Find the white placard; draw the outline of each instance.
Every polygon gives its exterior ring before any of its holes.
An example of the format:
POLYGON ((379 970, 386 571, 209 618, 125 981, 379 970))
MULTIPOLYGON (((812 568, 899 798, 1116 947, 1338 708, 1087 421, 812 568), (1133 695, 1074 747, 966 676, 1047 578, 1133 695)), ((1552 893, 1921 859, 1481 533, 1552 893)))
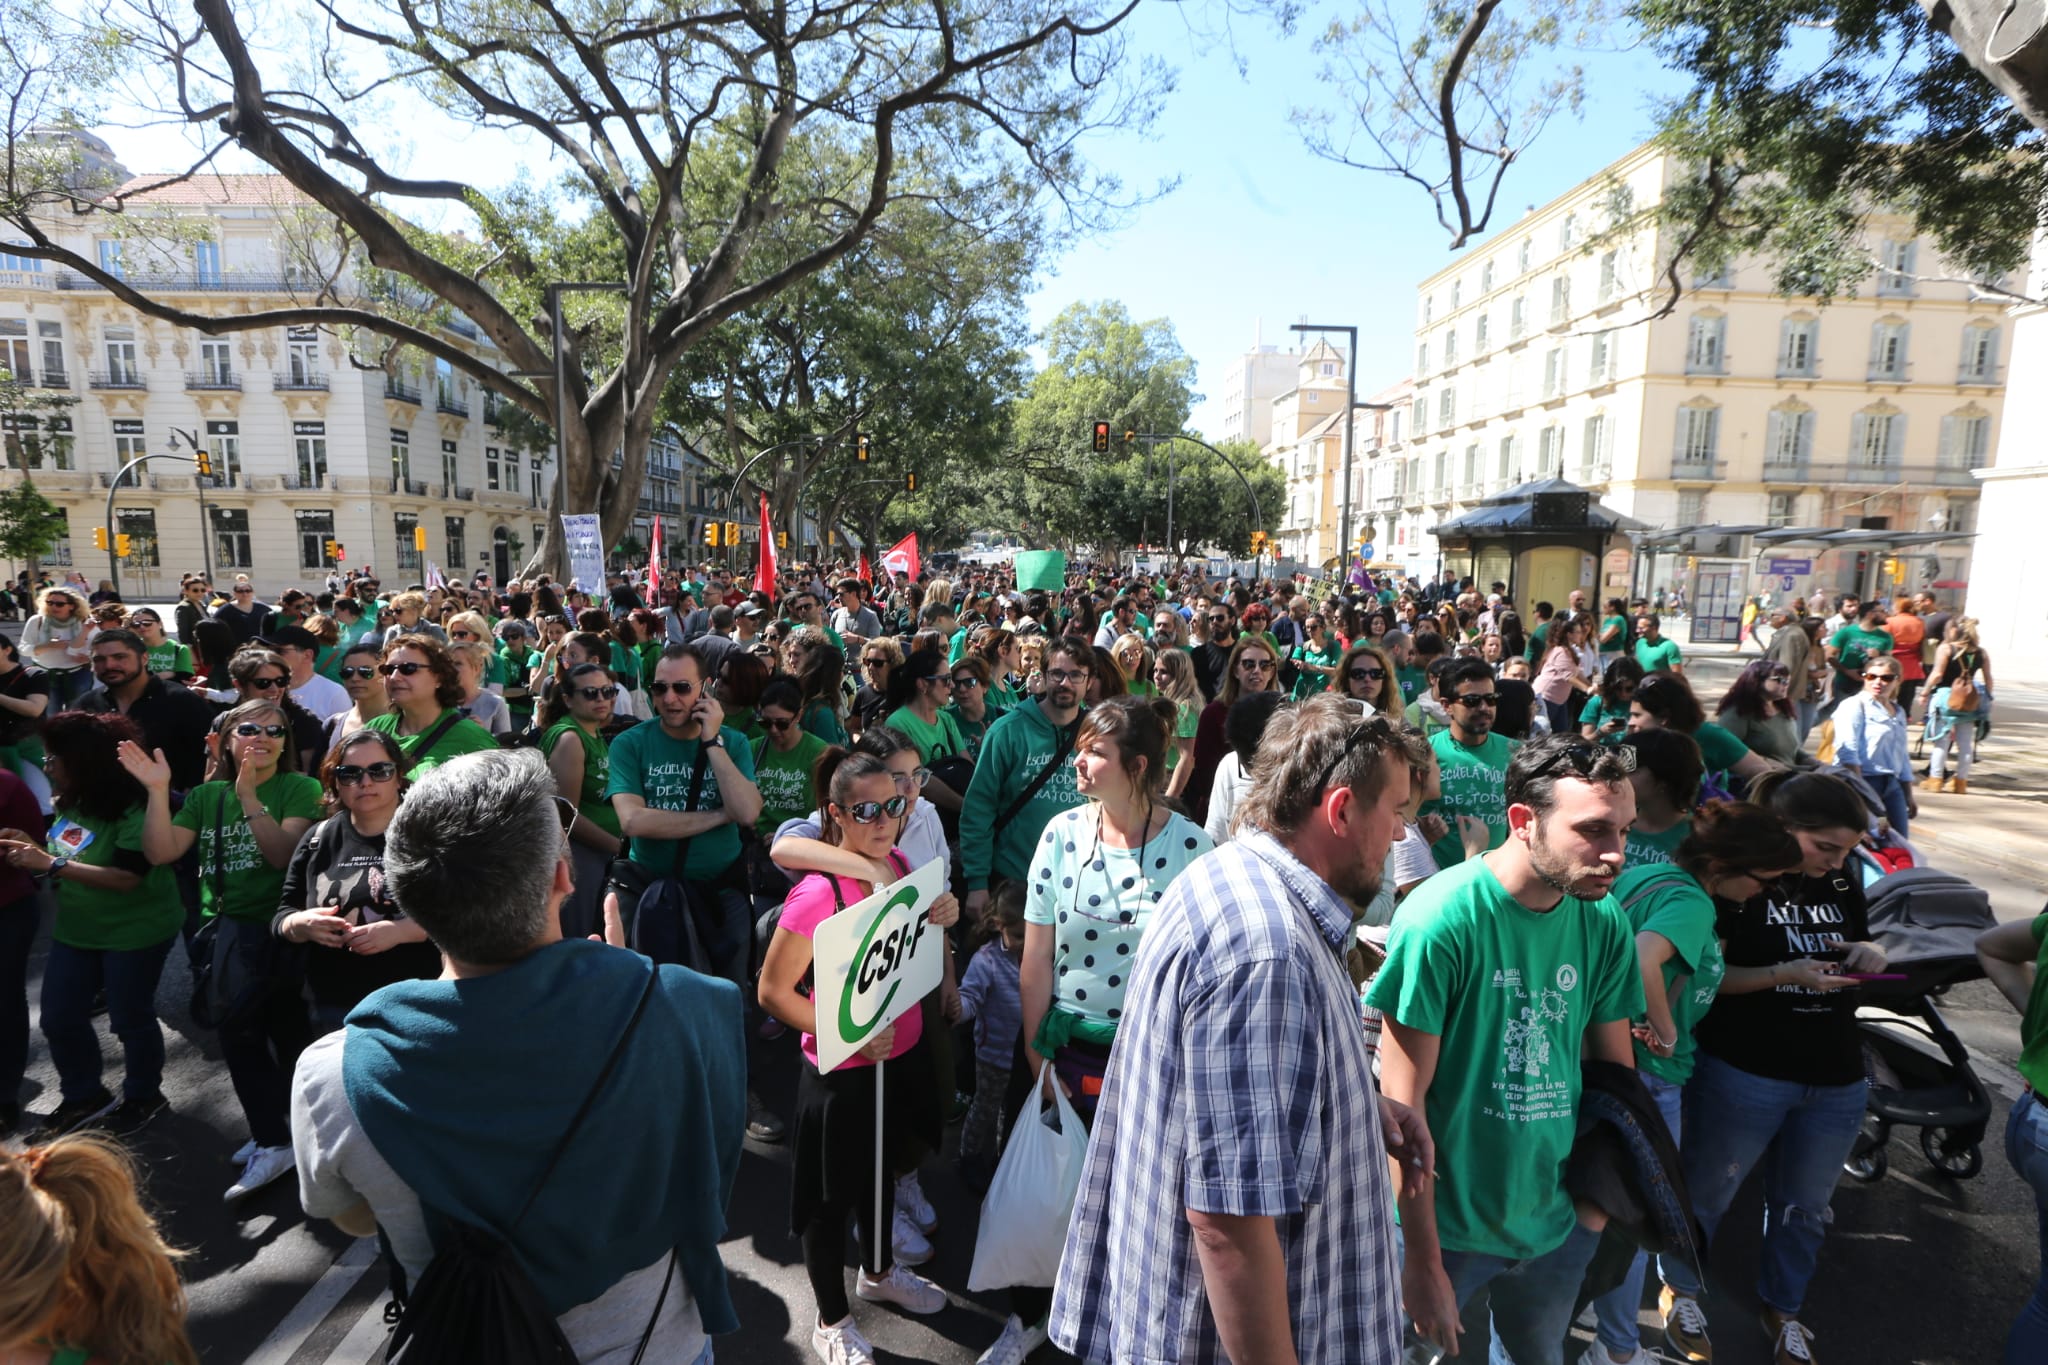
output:
POLYGON ((565 514, 561 517, 570 574, 577 586, 594 597, 601 596, 604 588, 604 552, 599 514, 565 514))
POLYGON ((881 1028, 913 1009, 940 983, 943 975, 941 940, 944 931, 929 924, 930 906, 944 889, 944 869, 938 858, 823 921, 813 935, 813 974, 819 1069, 832 1072, 856 1055, 881 1028))

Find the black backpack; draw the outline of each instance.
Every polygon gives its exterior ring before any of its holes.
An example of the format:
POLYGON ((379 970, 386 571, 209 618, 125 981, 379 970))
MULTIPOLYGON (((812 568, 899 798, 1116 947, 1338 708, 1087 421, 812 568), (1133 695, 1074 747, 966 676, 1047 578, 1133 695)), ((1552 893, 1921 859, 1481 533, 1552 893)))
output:
MULTIPOLYGON (((463 1360, 488 1361, 495 1365, 577 1365, 574 1351, 512 1249, 511 1241, 614 1069, 654 992, 659 970, 652 967, 634 1012, 505 1236, 453 1219, 425 1272, 408 1294, 394 1284, 399 1312, 386 1356, 387 1365, 416 1365, 463 1360)), ((632 1361, 637 1365, 645 1355, 677 1267, 672 1254, 662 1290, 632 1361)))

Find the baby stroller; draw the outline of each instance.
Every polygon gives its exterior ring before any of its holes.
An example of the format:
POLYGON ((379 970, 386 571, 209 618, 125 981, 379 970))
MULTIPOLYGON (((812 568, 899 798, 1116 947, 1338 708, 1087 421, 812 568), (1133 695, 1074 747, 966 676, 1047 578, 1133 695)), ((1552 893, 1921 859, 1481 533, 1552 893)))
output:
POLYGON ((1889 956, 1887 972, 1903 974, 1904 980, 1863 983, 1859 1024, 1870 1087, 1864 1127, 1844 1167, 1859 1182, 1881 1180, 1888 1167, 1887 1144, 1893 1125, 1919 1127, 1922 1152, 1938 1171, 1961 1180, 1976 1176, 1982 1168, 1981 1145, 1991 1117, 1991 1099, 1970 1065, 1967 1050, 1933 1002, 1953 984, 1983 977, 1974 948, 1976 937, 1996 923, 1988 895, 1956 874, 1917 865, 1883 875, 1869 885, 1867 909, 1869 932, 1889 956))

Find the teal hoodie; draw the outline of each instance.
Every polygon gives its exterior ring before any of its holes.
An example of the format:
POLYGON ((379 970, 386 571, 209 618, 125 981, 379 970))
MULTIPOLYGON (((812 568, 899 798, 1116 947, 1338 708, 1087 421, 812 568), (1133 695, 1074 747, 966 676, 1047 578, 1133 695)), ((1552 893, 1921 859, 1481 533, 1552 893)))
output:
POLYGON ((960 817, 960 846, 967 891, 986 890, 993 875, 1021 881, 1028 876, 1037 840, 1055 814, 1082 803, 1070 762, 1062 759, 1062 767, 1003 830, 993 830, 996 819, 1026 788, 1058 751, 1060 734, 1035 699, 1021 703, 997 719, 986 732, 960 817))

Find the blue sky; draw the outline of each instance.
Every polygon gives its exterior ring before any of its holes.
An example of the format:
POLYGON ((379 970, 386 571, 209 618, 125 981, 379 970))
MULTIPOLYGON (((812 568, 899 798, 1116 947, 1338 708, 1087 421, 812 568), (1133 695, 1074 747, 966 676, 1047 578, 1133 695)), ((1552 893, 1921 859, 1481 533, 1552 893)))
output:
MULTIPOLYGON (((1031 321, 1039 329, 1076 300, 1120 299, 1137 319, 1168 318, 1198 369, 1198 388, 1209 397, 1193 414, 1196 429, 1216 430, 1223 367, 1262 331, 1265 341, 1288 345, 1288 325, 1298 320, 1356 324, 1361 330, 1360 394, 1404 379, 1411 363, 1415 284, 1448 260, 1448 241, 1423 190, 1393 177, 1352 170, 1312 157, 1288 117, 1292 108, 1327 101, 1311 42, 1333 13, 1352 13, 1352 5, 1317 5, 1291 37, 1240 16, 1227 49, 1210 34, 1191 32, 1179 3, 1147 3, 1129 20, 1132 49, 1160 57, 1179 71, 1178 86, 1151 133, 1100 135, 1085 150, 1135 187, 1178 175, 1180 186, 1118 230, 1090 238, 1053 262, 1031 299, 1031 321)), ((1493 221, 1497 232, 1629 150, 1648 134, 1650 90, 1672 88, 1671 78, 1638 52, 1579 54, 1590 72, 1583 118, 1558 117, 1509 176, 1493 221)), ((418 139, 391 160, 417 174, 479 175, 478 162, 503 164, 507 175, 480 174, 486 185, 506 180, 514 158, 540 159, 501 134, 458 129, 431 117, 388 119, 418 139)), ((137 173, 181 166, 192 158, 182 130, 108 127, 101 130, 126 164, 137 173)), ((232 153, 216 163, 225 170, 262 169, 232 153)))
MULTIPOLYGON (((1137 319, 1169 318, 1198 369, 1198 387, 1208 398, 1193 414, 1196 429, 1216 430, 1223 366, 1251 345, 1262 324, 1265 341, 1288 345, 1288 325, 1301 320, 1359 326, 1361 395, 1406 378, 1413 361, 1414 285, 1450 260, 1449 241, 1425 192, 1405 181, 1339 166, 1311 156, 1289 118, 1290 109, 1327 100, 1311 41, 1333 10, 1319 6, 1290 38, 1240 22, 1235 43, 1248 68, 1241 78, 1231 55, 1187 32, 1176 5, 1148 5, 1133 18, 1133 40, 1180 68, 1180 83, 1151 136, 1102 138, 1090 150, 1094 160, 1139 185, 1178 173, 1181 186, 1115 234, 1095 237, 1062 257, 1033 296, 1031 317, 1040 329, 1074 300, 1120 299, 1137 319)), ((1493 222, 1497 232, 1644 141, 1650 127, 1650 90, 1674 88, 1669 76, 1638 53, 1585 53, 1589 92, 1582 119, 1556 118, 1507 178, 1493 222)))

